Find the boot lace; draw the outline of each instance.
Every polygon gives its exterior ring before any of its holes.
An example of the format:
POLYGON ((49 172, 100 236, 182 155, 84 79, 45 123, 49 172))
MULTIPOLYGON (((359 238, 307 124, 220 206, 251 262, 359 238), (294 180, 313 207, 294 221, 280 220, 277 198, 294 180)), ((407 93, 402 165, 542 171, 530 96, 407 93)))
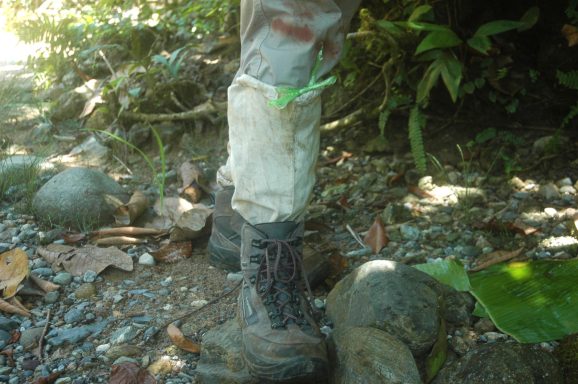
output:
POLYGON ((259 295, 268 311, 272 329, 286 328, 287 324, 296 324, 302 328, 309 325, 303 313, 301 300, 304 295, 301 279, 302 275, 310 298, 312 296, 310 286, 304 272, 301 253, 297 251, 296 246, 301 242, 300 238, 286 240, 270 239, 260 239, 253 245, 266 249, 260 260, 260 264, 255 283, 259 295))

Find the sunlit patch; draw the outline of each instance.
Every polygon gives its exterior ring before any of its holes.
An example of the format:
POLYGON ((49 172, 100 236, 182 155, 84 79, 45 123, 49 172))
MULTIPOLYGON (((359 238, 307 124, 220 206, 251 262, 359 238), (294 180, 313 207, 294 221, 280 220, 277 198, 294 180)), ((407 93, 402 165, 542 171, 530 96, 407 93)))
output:
POLYGON ((514 262, 507 265, 506 271, 509 273, 511 277, 517 280, 524 280, 530 278, 532 274, 532 271, 529 262, 514 262))
POLYGON ((21 70, 28 57, 33 54, 43 46, 43 44, 25 44, 19 41, 17 37, 13 33, 6 31, 6 17, 3 13, 2 9, 0 7, 0 72, 15 72, 21 70))

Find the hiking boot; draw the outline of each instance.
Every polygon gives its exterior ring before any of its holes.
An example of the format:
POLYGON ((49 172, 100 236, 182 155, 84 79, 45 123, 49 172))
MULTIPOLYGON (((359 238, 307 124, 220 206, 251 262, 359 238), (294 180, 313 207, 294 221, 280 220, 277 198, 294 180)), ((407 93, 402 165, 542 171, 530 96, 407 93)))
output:
POLYGON ((303 278, 302 247, 303 223, 283 222, 254 225, 245 224, 242 229, 241 264, 243 275, 243 283, 239 297, 239 319, 242 331, 243 355, 250 372, 262 380, 277 381, 314 380, 311 382, 323 382, 326 378, 328 370, 328 362, 325 342, 312 315, 312 307, 305 295, 305 287, 312 298, 308 282, 303 278))
POLYGON ((213 214, 212 226, 212 230, 208 245, 209 259, 209 263, 215 267, 221 269, 235 272, 240 270, 240 253, 241 239, 240 234, 242 226, 246 221, 232 209, 231 202, 234 191, 234 187, 231 186, 215 193, 215 210, 213 214))

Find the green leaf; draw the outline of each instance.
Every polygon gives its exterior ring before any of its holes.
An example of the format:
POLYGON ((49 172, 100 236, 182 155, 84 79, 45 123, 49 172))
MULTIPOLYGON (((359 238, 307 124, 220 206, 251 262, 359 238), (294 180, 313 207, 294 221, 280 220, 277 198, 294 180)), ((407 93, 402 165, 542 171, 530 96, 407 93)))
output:
POLYGON ((525 343, 536 343, 560 339, 564 336, 578 332, 578 286, 575 279, 578 274, 578 259, 573 260, 551 261, 544 260, 512 263, 506 265, 500 264, 470 275, 470 280, 472 288, 471 292, 486 309, 490 318, 501 331, 510 335, 520 342, 525 343))
POLYGON ((505 20, 497 20, 486 23, 479 27, 474 36, 490 36, 502 33, 523 27, 525 24, 519 21, 505 20))
POLYGON ((473 36, 473 37, 467 40, 467 44, 472 48, 477 51, 485 55, 486 55, 489 50, 492 46, 492 43, 490 39, 486 36, 473 36))
POLYGON ((422 5, 417 7, 416 7, 410 16, 408 20, 409 21, 416 21, 420 19, 420 18, 428 13, 433 9, 430 5, 422 5))
POLYGON ((536 6, 529 8, 521 18, 520 21, 523 25, 518 28, 518 31, 521 32, 525 31, 531 28, 536 24, 539 19, 540 15, 540 11, 539 7, 536 6))
POLYGON ((462 78, 462 63, 453 56, 448 54, 449 55, 445 55, 440 59, 443 65, 441 71, 442 79, 454 103, 457 101, 458 96, 459 92, 459 88, 462 78))
POLYGON ((442 283, 450 286, 459 291, 465 292, 471 290, 469 278, 461 263, 452 259, 444 259, 431 263, 427 263, 414 265, 415 268, 431 276, 442 283))
POLYGON ((415 56, 421 53, 432 49, 445 48, 449 48, 461 45, 462 41, 450 28, 440 31, 433 31, 428 34, 421 42, 418 46, 415 52, 415 56))
POLYGON ((434 60, 436 61, 432 62, 424 74, 417 87, 417 91, 416 100, 418 104, 426 100, 429 96, 431 90, 437 83, 441 73, 441 68, 439 64, 439 60, 434 60))
POLYGON ((445 321, 441 318, 437 339, 425 361, 425 383, 430 383, 435 377, 444 364, 447 358, 448 345, 445 321))
POLYGON ((474 309, 475 310, 471 313, 475 316, 482 318, 489 318, 488 314, 484 306, 477 301, 476 301, 474 309))
POLYGON ((393 23, 402 27, 411 29, 419 31, 445 31, 450 28, 447 26, 437 24, 421 22, 411 21, 399 21, 393 23))
POLYGON ((399 35, 403 33, 402 29, 397 25, 393 22, 386 20, 378 20, 375 24, 380 28, 384 30, 392 35, 399 35))

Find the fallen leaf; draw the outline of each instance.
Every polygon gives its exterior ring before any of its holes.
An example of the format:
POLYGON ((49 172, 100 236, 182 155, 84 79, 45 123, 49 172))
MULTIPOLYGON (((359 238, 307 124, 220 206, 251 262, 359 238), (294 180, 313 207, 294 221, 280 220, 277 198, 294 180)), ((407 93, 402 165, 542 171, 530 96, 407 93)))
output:
POLYGON ((129 362, 125 362, 125 363, 113 365, 111 373, 108 384, 156 384, 157 382, 155 378, 144 368, 141 368, 137 363, 129 362))
POLYGON ((149 203, 147 198, 142 192, 137 190, 133 194, 127 204, 122 205, 117 208, 114 213, 115 221, 117 225, 129 225, 135 221, 139 216, 143 214, 148 207, 149 203))
POLYGON ((83 233, 66 233, 62 235, 62 238, 66 244, 75 244, 83 241, 86 239, 86 235, 83 233))
POLYGON ((540 229, 529 225, 518 219, 512 223, 508 224, 508 228, 509 226, 513 232, 519 233, 527 236, 535 233, 539 231, 540 229))
POLYGON ((63 268, 68 272, 75 276, 83 275, 86 271, 90 270, 100 274, 107 267, 112 266, 127 271, 133 271, 133 260, 128 254, 114 247, 102 248, 94 246, 87 246, 80 248, 75 248, 70 246, 54 244, 51 244, 44 248, 42 247, 37 248, 37 253, 50 263, 52 264, 53 268, 63 268))
POLYGON ((578 44, 578 28, 575 26, 567 24, 565 24, 562 28, 561 32, 563 36, 567 39, 568 43, 568 47, 572 47, 578 44))
POLYGON ((49 281, 44 280, 38 276, 30 275, 29 277, 34 283, 35 284, 46 293, 58 290, 60 286, 49 281))
POLYGON ((476 260, 476 266, 469 271, 473 272, 480 271, 490 266, 506 261, 511 260, 519 256, 522 252, 524 248, 523 247, 513 251, 497 251, 484 255, 480 257, 476 260))
POLYGON ((160 262, 171 263, 175 263, 179 261, 183 260, 192 256, 192 244, 189 240, 185 242, 172 242, 163 247, 157 251, 151 253, 155 259, 160 262))
POLYGON ((425 191, 414 185, 410 185, 409 187, 408 185, 408 191, 413 194, 420 198, 432 198, 435 196, 425 191))
POLYGON ((194 205, 185 199, 178 197, 168 197, 164 199, 162 207, 158 199, 153 208, 156 214, 165 218, 169 220, 173 224, 177 222, 180 217, 183 213, 192 209, 194 205))
POLYGON ((181 193, 188 187, 195 183, 198 185, 199 179, 202 175, 202 171, 196 164, 189 160, 184 162, 180 167, 179 171, 182 181, 182 188, 179 188, 178 192, 181 193))
POLYGON ((19 341, 21 336, 21 332, 19 330, 15 329, 10 332, 10 339, 6 342, 7 345, 15 343, 19 341))
POLYGON ((382 219, 379 214, 377 217, 364 238, 364 242, 372 248, 373 254, 379 253, 387 244, 389 242, 382 219))
POLYGON ((0 254, 0 289, 4 298, 9 298, 15 295, 21 282, 25 279, 29 272, 27 253, 18 248, 0 254))
POLYGON ((192 341, 186 338, 179 328, 172 324, 167 327, 167 332, 169 337, 173 344, 180 348, 189 352, 196 353, 200 353, 200 344, 192 342, 192 341))
POLYGON ((192 240, 208 234, 211 228, 211 217, 213 210, 202 204, 196 204, 193 208, 181 214, 175 225, 171 231, 170 236, 171 241, 181 241, 192 240))
POLYGON ((0 299, 0 311, 2 311, 6 313, 9 313, 21 315, 26 317, 30 317, 31 316, 29 312, 9 303, 6 301, 2 299, 0 299))
POLYGON ((33 383, 34 384, 53 384, 59 377, 63 372, 54 372, 48 376, 42 377, 37 378, 33 383))
POLYGON ((192 184, 183 189, 180 193, 180 195, 193 203, 197 203, 201 198, 203 192, 199 184, 195 182, 192 183, 192 184))

